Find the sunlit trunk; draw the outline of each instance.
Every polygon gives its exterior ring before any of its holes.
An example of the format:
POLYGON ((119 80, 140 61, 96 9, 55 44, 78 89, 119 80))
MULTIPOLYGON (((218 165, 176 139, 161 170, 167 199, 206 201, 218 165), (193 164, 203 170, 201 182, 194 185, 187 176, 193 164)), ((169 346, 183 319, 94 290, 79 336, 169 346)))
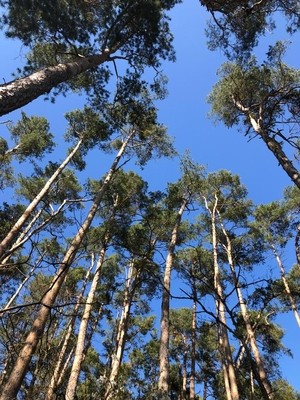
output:
POLYGON ((6 236, 0 244, 0 260, 6 257, 6 251, 8 248, 15 240, 28 219, 32 214, 45 195, 49 192, 50 188, 57 178, 72 159, 78 150, 83 140, 84 139, 80 139, 77 144, 72 151, 64 161, 54 173, 46 183, 43 188, 26 209, 22 215, 14 225, 6 236))
POLYGON ((171 274, 174 254, 181 218, 188 201, 184 200, 177 215, 175 224, 173 228, 166 261, 163 284, 162 302, 161 309, 161 322, 160 326, 161 330, 159 358, 160 362, 160 369, 158 387, 159 394, 162 398, 168 394, 169 384, 169 321, 170 299, 170 288, 171 274))
POLYGON ((224 225, 221 218, 219 213, 219 221, 224 235, 226 239, 226 246, 224 246, 227 254, 230 269, 238 299, 241 312, 244 322, 248 338, 257 366, 259 376, 262 383, 265 389, 265 394, 267 394, 267 399, 273 400, 272 389, 268 381, 267 377, 259 349, 257 345, 255 335, 250 322, 247 307, 244 299, 242 293, 235 271, 231 241, 228 235, 224 225))
POLYGON ((66 400, 72 400, 74 399, 82 362, 84 358, 85 343, 86 339, 87 329, 93 306, 93 303, 98 283, 100 279, 102 267, 109 239, 109 233, 107 233, 104 239, 101 251, 100 252, 98 261, 96 265, 96 269, 89 292, 84 309, 77 337, 77 340, 74 358, 67 387, 65 396, 66 400))
POLYGON ((292 310, 294 314, 294 315, 299 328, 300 326, 300 319, 296 304, 292 295, 285 273, 285 269, 282 263, 278 253, 276 250, 275 246, 271 242, 271 247, 281 272, 281 279, 283 283, 285 291, 291 305, 292 310))
POLYGON ((58 380, 61 373, 62 366, 70 341, 71 336, 73 332, 74 326, 79 309, 81 305, 83 296, 88 280, 89 276, 94 265, 94 257, 92 257, 91 265, 86 274, 82 288, 73 311, 72 310, 73 315, 67 326, 65 335, 63 341, 62 345, 59 352, 57 361, 54 370, 53 374, 51 378, 45 398, 45 400, 54 400, 54 392, 58 385, 58 380))
POLYGON ((130 310, 135 290, 136 283, 139 278, 139 271, 134 277, 133 270, 133 262, 131 262, 126 279, 125 288, 124 298, 122 308, 121 316, 119 321, 115 348, 111 357, 111 368, 106 391, 105 396, 104 395, 105 400, 111 400, 116 398, 115 388, 116 381, 120 368, 124 351, 126 340, 126 336, 128 327, 128 323, 130 314, 130 310))
POLYGON ((239 400, 239 394, 236 376, 232 356, 231 348, 228 335, 223 291, 220 276, 220 270, 218 260, 217 240, 216 221, 216 216, 218 201, 216 194, 215 197, 215 201, 212 211, 209 207, 206 199, 204 198, 206 207, 211 217, 212 239, 214 266, 214 287, 216 294, 216 315, 219 322, 219 342, 223 363, 223 369, 227 400, 239 400))
POLYGON ((194 297, 193 303, 192 324, 192 333, 191 354, 191 366, 190 387, 190 393, 189 398, 190 400, 194 400, 195 398, 195 383, 196 363, 196 331, 197 327, 196 325, 197 307, 195 289, 195 287, 193 287, 194 297))

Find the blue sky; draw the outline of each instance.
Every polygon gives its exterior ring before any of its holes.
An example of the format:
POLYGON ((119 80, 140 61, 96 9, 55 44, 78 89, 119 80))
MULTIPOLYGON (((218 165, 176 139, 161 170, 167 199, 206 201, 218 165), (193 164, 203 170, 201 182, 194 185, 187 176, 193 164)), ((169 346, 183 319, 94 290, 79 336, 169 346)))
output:
MULTIPOLYGON (((206 47, 206 39, 204 35, 205 26, 208 15, 196 0, 187 0, 172 11, 171 27, 175 37, 177 60, 174 64, 166 63, 162 66, 169 79, 168 89, 169 94, 166 100, 158 103, 160 120, 168 127, 169 134, 175 137, 175 147, 182 155, 186 149, 190 150, 192 158, 199 163, 207 166, 208 171, 215 171, 219 169, 226 169, 240 175, 242 183, 248 188, 250 198, 256 203, 264 203, 281 198, 284 186, 290 185, 290 181, 260 140, 254 139, 248 143, 246 138, 234 128, 228 131, 222 124, 214 125, 212 121, 207 119, 208 105, 204 100, 217 80, 216 71, 224 60, 220 52, 209 52, 206 47)), ((25 113, 45 115, 50 121, 52 130, 57 136, 57 142, 64 131, 63 113, 82 106, 84 99, 70 94, 67 98, 58 98, 55 104, 38 99, 24 108, 25 113)), ((300 391, 299 371, 300 351, 298 344, 298 329, 292 315, 288 314, 279 319, 286 331, 285 345, 291 349, 295 359, 282 358, 281 365, 283 375, 292 385, 296 389, 300 391)), ((175 181, 179 175, 178 159, 172 160, 156 160, 149 163, 143 171, 138 171, 149 183, 151 189, 165 189, 167 182, 175 181)), ((21 64, 25 51, 18 42, 5 40, 1 37, 0 46, 2 57, 0 80, 9 81, 11 72, 21 64)), ((281 28, 279 33, 267 33, 258 52, 260 58, 269 43, 274 43, 276 39, 289 39, 288 35, 281 28)), ((299 68, 299 57, 295 49, 300 41, 298 36, 289 51, 287 60, 293 66, 299 68)), ((87 172, 91 178, 99 179, 98 158, 91 162, 87 172)), ((16 120, 20 115, 20 110, 12 113, 7 117, 16 120)), ((8 135, 4 125, 0 125, 0 136, 8 135)), ((285 259, 287 263, 294 262, 292 254, 285 259)), ((3 116, 1 122, 7 119, 3 116)))

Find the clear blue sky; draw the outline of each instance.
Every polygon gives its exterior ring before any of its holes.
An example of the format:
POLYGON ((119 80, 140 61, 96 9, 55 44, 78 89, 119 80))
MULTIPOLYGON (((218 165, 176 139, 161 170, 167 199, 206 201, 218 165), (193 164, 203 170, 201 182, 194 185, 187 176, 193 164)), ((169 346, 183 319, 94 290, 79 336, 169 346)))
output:
MULTIPOLYGON (((290 181, 260 140, 256 139, 248 143, 246 138, 235 129, 228 130, 220 124, 216 126, 206 117, 209 107, 205 102, 205 98, 217 80, 216 71, 224 60, 220 52, 211 53, 207 50, 204 32, 206 20, 209 16, 196 0, 187 0, 172 11, 172 29, 175 36, 175 46, 177 54, 177 62, 173 64, 164 64, 164 70, 169 79, 168 89, 170 94, 166 100, 158 104, 160 120, 167 126, 170 134, 175 137, 175 147, 182 154, 186 149, 190 149, 192 158, 201 164, 206 165, 209 171, 226 169, 240 175, 243 183, 248 189, 250 197, 257 203, 264 203, 281 198, 283 189, 290 181)), ((67 99, 58 98, 54 105, 40 98, 24 108, 27 114, 45 115, 51 122, 52 131, 57 135, 57 142, 64 131, 63 113, 82 106, 84 99, 71 94, 67 99)), ((298 343, 299 330, 291 314, 279 318, 286 331, 285 344, 293 351, 294 359, 284 357, 280 363, 284 376, 294 388, 300 391, 299 369, 300 361, 300 349, 298 343)), ((178 160, 159 160, 150 162, 142 172, 137 170, 149 183, 151 189, 164 189, 167 182, 175 181, 179 175, 178 160)), ((22 63, 22 58, 26 52, 18 42, 4 40, 1 35, 0 44, 2 58, 0 80, 9 81, 11 72, 22 63)), ((299 35, 288 53, 288 61, 294 66, 299 68, 299 59, 295 47, 300 44, 299 35)), ((289 36, 281 29, 279 36, 270 32, 262 42, 264 48, 270 43, 274 43, 277 38, 284 39, 289 36)), ((98 170, 92 162, 87 174, 92 178, 99 179, 98 170)), ((20 115, 20 111, 16 111, 7 117, 16 120, 20 115)), ((4 125, 0 125, 0 136, 6 136, 7 132, 4 125)), ((289 263, 293 262, 294 254, 285 260, 289 263)), ((2 116, 1 121, 7 119, 2 116)))

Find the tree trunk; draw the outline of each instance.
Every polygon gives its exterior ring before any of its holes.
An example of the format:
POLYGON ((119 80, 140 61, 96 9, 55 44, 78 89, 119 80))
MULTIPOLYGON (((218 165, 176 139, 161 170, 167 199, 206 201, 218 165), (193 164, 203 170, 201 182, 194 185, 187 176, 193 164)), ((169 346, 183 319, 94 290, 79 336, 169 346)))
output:
POLYGON ((300 272, 300 247, 299 243, 300 239, 300 223, 298 223, 297 228, 297 233, 295 239, 295 249, 296 253, 297 265, 300 272))
POLYGON ((26 77, 18 79, 2 85, 0 85, 0 116, 4 115, 10 112, 22 107, 42 95, 49 92, 61 83, 69 80, 88 70, 95 68, 100 65, 109 60, 111 54, 117 50, 117 48, 110 50, 106 50, 102 53, 98 55, 93 55, 85 57, 79 57, 74 61, 67 63, 63 63, 43 69, 26 77))
POLYGON ((83 140, 84 139, 80 139, 77 144, 72 151, 47 182, 46 183, 43 188, 26 209, 22 215, 14 225, 10 231, 2 241, 0 244, 0 261, 7 256, 5 252, 15 239, 22 228, 37 206, 43 198, 48 192, 50 190, 51 186, 63 170, 66 167, 78 150, 83 140))
POLYGON ((227 399, 228 400, 239 400, 239 394, 236 376, 232 358, 232 354, 228 334, 226 322, 226 317, 223 291, 220 278, 220 271, 218 261, 217 241, 216 220, 216 215, 218 202, 218 198, 215 194, 215 201, 212 211, 208 206, 206 198, 204 198, 206 208, 210 214, 211 218, 212 239, 214 266, 214 288, 216 292, 216 313, 219 324, 219 342, 223 363, 223 368, 227 399))
POLYGON ((106 392, 104 398, 106 400, 111 400, 115 398, 116 393, 114 392, 115 388, 115 382, 118 375, 121 364, 122 359, 126 341, 126 337, 128 326, 128 324, 132 302, 135 291, 136 284, 140 274, 139 275, 139 271, 136 276, 133 276, 133 263, 131 262, 126 279, 125 288, 125 293, 122 307, 122 311, 118 327, 116 342, 115 348, 111 358, 112 359, 110 375, 108 381, 106 392))
POLYGON ((243 318, 247 334, 250 344, 257 366, 259 376, 262 383, 265 389, 265 392, 267 395, 266 399, 273 400, 272 389, 268 381, 259 349, 257 345, 255 335, 250 322, 247 307, 244 299, 242 293, 235 271, 231 241, 228 235, 219 213, 219 220, 221 227, 222 231, 226 239, 226 246, 224 246, 226 251, 229 265, 234 284, 238 299, 242 317, 243 318))
POLYGON ((38 266, 45 253, 44 251, 43 253, 37 262, 32 268, 29 272, 25 279, 23 280, 17 289, 14 294, 10 299, 2 310, 0 310, 2 316, 4 315, 3 311, 8 309, 12 304, 14 301, 18 296, 20 292, 27 282, 32 276, 35 270, 38 266))
POLYGON ((100 252, 98 261, 96 266, 96 270, 91 286, 86 302, 80 325, 79 330, 77 337, 77 341, 76 345, 75 354, 65 395, 66 400, 72 400, 74 399, 82 362, 84 357, 85 342, 88 324, 93 306, 93 303, 98 283, 100 279, 102 267, 109 239, 109 234, 107 233, 104 239, 103 246, 100 252))
POLYGON ((158 387, 159 394, 162 398, 168 395, 169 383, 169 320, 170 298, 170 284, 172 267, 175 248, 180 224, 183 212, 189 200, 184 199, 177 215, 175 224, 172 232, 166 263, 164 277, 161 310, 161 325, 160 348, 159 352, 160 368, 158 387))
POLYGON ((45 400, 54 400, 54 394, 56 387, 57 389, 58 383, 59 375, 61 375, 61 367, 66 354, 69 343, 71 337, 78 312, 88 280, 91 271, 94 266, 94 258, 92 255, 92 260, 91 265, 86 274, 85 279, 83 283, 81 291, 77 299, 76 304, 72 313, 73 315, 68 324, 66 330, 66 334, 63 341, 62 346, 59 352, 58 359, 52 376, 48 388, 45 398, 45 400))
POLYGON ((182 334, 182 338, 184 346, 183 364, 183 368, 182 387, 182 398, 183 400, 187 400, 187 357, 188 349, 187 340, 184 334, 182 334))
POLYGON ((299 328, 300 326, 300 319, 296 304, 293 297, 287 280, 286 281, 285 273, 285 269, 284 267, 273 243, 271 243, 271 247, 281 272, 281 277, 284 287, 287 296, 291 305, 292 310, 294 314, 294 315, 299 328))
POLYGON ((245 107, 232 96, 232 99, 236 107, 248 116, 249 120, 254 131, 259 135, 276 158, 281 166, 297 187, 300 189, 300 177, 299 172, 294 166, 292 162, 286 155, 282 148, 281 144, 263 128, 262 124, 263 120, 263 106, 264 105, 260 104, 259 109, 259 116, 258 121, 254 118, 249 109, 250 108, 245 107))
POLYGON ((26 373, 30 362, 40 338, 42 337, 47 320, 52 306, 64 281, 68 271, 85 236, 94 218, 100 203, 107 188, 116 170, 118 164, 130 140, 136 132, 132 130, 120 149, 93 203, 85 220, 73 240, 65 256, 49 289, 46 293, 42 300, 42 304, 37 316, 27 337, 24 345, 17 359, 14 367, 0 397, 0 400, 14 400, 16 397, 26 373))
POLYGON ((196 322, 197 310, 196 295, 195 291, 196 291, 195 287, 193 287, 194 296, 193 303, 192 325, 192 342, 191 347, 192 345, 191 352, 191 366, 190 387, 190 393, 189 398, 190 400, 194 400, 195 398, 195 385, 196 363, 196 331, 197 327, 196 322))

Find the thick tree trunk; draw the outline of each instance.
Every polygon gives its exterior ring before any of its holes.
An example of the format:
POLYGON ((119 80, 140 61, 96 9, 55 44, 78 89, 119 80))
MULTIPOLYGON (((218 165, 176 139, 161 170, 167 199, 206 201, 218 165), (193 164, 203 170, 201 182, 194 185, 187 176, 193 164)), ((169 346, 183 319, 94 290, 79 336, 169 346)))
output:
POLYGON ((168 395, 169 383, 169 320, 170 298, 170 284, 174 253, 178 234, 178 232, 183 212, 188 202, 185 198, 177 215, 175 224, 172 233, 166 262, 163 285, 161 312, 161 321, 160 325, 161 329, 160 344, 159 356, 160 364, 160 369, 158 387, 159 394, 162 398, 168 395))
POLYGON ((226 322, 226 317, 223 291, 220 278, 220 271, 218 261, 217 239, 216 222, 216 216, 218 201, 216 194, 215 196, 215 201, 212 211, 209 207, 206 198, 204 198, 206 207, 211 217, 212 239, 214 266, 214 287, 216 294, 216 314, 219 321, 219 341, 220 349, 223 361, 223 368, 227 400, 239 400, 239 394, 235 370, 232 358, 232 354, 228 334, 226 322))
POLYGON ((67 273, 86 234, 94 218, 100 203, 107 188, 116 170, 118 164, 130 140, 136 131, 132 130, 123 144, 116 157, 107 176, 92 205, 86 218, 72 242, 69 249, 66 254, 49 289, 46 293, 42 300, 42 304, 37 316, 27 337, 24 345, 18 357, 0 398, 0 400, 14 400, 16 397, 26 373, 30 362, 40 338, 42 337, 47 320, 52 306, 66 277, 67 273))
POLYGON ((47 182, 46 183, 43 188, 26 209, 22 215, 15 224, 10 231, 2 241, 0 244, 0 261, 7 256, 5 252, 12 243, 16 238, 22 228, 37 206, 48 192, 50 190, 51 186, 64 169, 72 159, 78 150, 83 140, 84 139, 80 139, 77 144, 72 151, 47 182))
POLYGON ((49 67, 34 73, 26 77, 22 78, 0 85, 0 116, 4 115, 21 107, 29 103, 40 96, 51 91, 55 87, 61 83, 69 80, 90 69, 95 68, 107 61, 112 53, 118 49, 116 48, 112 50, 107 50, 98 55, 93 55, 85 57, 80 57, 75 61, 54 66, 49 67))
POLYGON ((231 241, 228 235, 219 213, 219 220, 221 227, 222 231, 226 239, 226 246, 224 246, 226 251, 229 265, 234 284, 238 299, 242 317, 243 318, 247 334, 257 367, 258 373, 265 390, 265 394, 264 392, 263 395, 267 394, 267 399, 272 400, 274 399, 272 392, 272 389, 268 381, 267 377, 259 349, 257 345, 255 335, 249 319, 249 316, 246 304, 244 299, 242 293, 235 271, 232 253, 232 248, 231 241))
POLYGON ((58 385, 57 383, 60 375, 61 375, 61 369, 67 350, 73 330, 76 319, 82 300, 83 296, 88 280, 89 276, 94 265, 94 258, 92 255, 92 260, 91 265, 86 274, 82 287, 81 291, 77 299, 76 304, 72 313, 73 315, 66 328, 66 333, 64 337, 63 342, 58 355, 58 359, 54 369, 53 375, 52 375, 45 398, 45 400, 54 400, 54 392, 58 385))
POLYGON ((116 395, 115 390, 115 384, 120 368, 123 356, 126 340, 126 336, 128 327, 128 323, 130 314, 130 310, 137 281, 139 278, 139 273, 133 277, 133 266, 131 262, 126 279, 124 300, 123 301, 121 317, 119 322, 116 341, 116 345, 113 353, 111 359, 112 359, 110 375, 108 381, 106 392, 104 398, 106 400, 110 400, 114 399, 116 395))
POLYGON ((77 337, 77 341, 76 345, 75 354, 65 395, 66 400, 72 400, 74 399, 82 362, 84 358, 85 343, 88 324, 93 306, 93 303, 98 283, 100 279, 103 262, 106 251, 109 238, 109 234, 107 233, 103 243, 103 246, 100 252, 98 261, 96 267, 96 269, 91 286, 86 302, 79 329, 77 337))

